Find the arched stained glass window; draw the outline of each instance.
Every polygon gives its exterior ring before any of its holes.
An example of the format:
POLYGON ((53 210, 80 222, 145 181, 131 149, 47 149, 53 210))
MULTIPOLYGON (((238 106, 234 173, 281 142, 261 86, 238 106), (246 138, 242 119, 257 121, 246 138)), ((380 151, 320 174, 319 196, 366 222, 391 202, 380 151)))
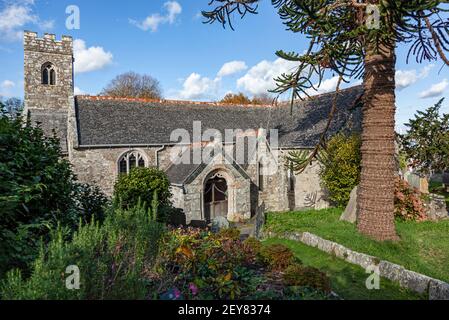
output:
POLYGON ((130 170, 131 170, 136 167, 147 167, 145 158, 138 152, 136 151, 132 151, 123 155, 119 160, 118 164, 118 168, 119 174, 129 174, 130 170))

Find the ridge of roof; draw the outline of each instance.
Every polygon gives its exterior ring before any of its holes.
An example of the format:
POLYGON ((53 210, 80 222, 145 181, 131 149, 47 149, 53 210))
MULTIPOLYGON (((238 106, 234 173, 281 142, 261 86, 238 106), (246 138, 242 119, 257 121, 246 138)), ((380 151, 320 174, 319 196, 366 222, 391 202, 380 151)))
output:
MULTIPOLYGON (((185 105, 209 106, 218 107, 234 107, 257 108, 273 108, 277 107, 290 105, 290 101, 283 101, 278 103, 272 104, 249 104, 227 103, 207 101, 174 100, 170 99, 153 99, 141 98, 121 97, 103 96, 79 95, 74 96, 76 99, 94 101, 115 101, 119 102, 142 103, 155 103, 163 105, 171 105, 169 106, 178 105, 180 106, 185 105)), ((311 101, 330 95, 334 95, 337 91, 332 91, 311 96, 298 102, 304 102, 311 101)), ((340 89, 338 93, 343 93, 347 91, 359 89, 363 85, 358 85, 343 89, 340 89)))

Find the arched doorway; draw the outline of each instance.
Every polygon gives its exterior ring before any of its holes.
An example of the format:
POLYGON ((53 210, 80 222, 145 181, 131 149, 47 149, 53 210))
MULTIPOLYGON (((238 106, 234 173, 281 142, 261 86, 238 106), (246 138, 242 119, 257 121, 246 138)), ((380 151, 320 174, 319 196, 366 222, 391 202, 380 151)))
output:
POLYGON ((208 223, 217 217, 223 217, 227 218, 228 214, 228 185, 226 179, 219 173, 215 173, 205 181, 204 188, 204 218, 208 223))

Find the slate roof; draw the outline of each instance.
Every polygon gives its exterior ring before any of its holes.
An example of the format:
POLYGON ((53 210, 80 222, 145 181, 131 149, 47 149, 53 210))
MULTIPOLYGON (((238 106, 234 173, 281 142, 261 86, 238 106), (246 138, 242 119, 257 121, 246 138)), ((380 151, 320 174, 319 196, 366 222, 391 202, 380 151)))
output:
MULTIPOLYGON (((290 115, 290 106, 286 104, 274 107, 270 106, 256 106, 226 105, 215 103, 157 100, 123 99, 104 97, 76 96, 75 103, 78 129, 79 147, 105 146, 166 145, 174 144, 170 139, 170 135, 173 130, 181 128, 187 130, 192 134, 193 121, 201 121, 203 133, 206 129, 216 129, 224 133, 224 129, 240 129, 244 130, 262 128, 279 130, 279 146, 285 148, 312 148, 318 141, 321 133, 325 127, 335 92, 320 95, 296 104, 293 110, 293 115, 290 115)), ((363 91, 361 85, 340 91, 338 99, 338 109, 328 134, 333 134, 343 129, 354 130, 361 130, 361 109, 359 104, 363 91)))

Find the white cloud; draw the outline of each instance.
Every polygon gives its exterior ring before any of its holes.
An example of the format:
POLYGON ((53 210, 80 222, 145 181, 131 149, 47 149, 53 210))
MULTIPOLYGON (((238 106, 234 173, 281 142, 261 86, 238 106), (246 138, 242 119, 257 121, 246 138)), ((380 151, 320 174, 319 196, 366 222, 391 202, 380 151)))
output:
POLYGON ((193 100, 213 96, 217 91, 218 86, 220 80, 217 78, 213 80, 206 77, 202 77, 199 73, 193 73, 183 82, 183 89, 179 92, 177 96, 182 99, 193 100))
POLYGON ((0 83, 0 96, 8 97, 12 96, 11 91, 11 89, 15 87, 16 86, 15 82, 14 82, 10 80, 5 80, 0 83))
POLYGON ((311 89, 307 90, 307 93, 311 96, 319 94, 328 93, 336 90, 338 84, 339 78, 339 76, 336 76, 329 79, 327 79, 321 82, 320 86, 318 88, 318 84, 315 85, 316 89, 317 90, 311 89))
POLYGON ((13 81, 9 80, 4 80, 1 84, 0 86, 5 89, 11 88, 15 86, 15 83, 13 81))
POLYGON ((449 81, 446 79, 445 79, 439 83, 435 84, 430 87, 430 89, 423 91, 420 93, 419 97, 424 99, 425 98, 437 97, 441 95, 446 89, 449 85, 449 81))
POLYGON ((217 75, 219 77, 223 77, 232 75, 247 69, 248 68, 245 62, 243 61, 232 61, 224 64, 220 70, 217 75))
POLYGON ((16 1, 15 3, 7 4, 0 13, 0 38, 10 41, 14 41, 21 40, 23 35, 23 30, 27 24, 36 26, 42 30, 48 30, 53 28, 54 22, 50 20, 43 20, 33 12, 32 6, 35 1, 29 0, 24 0, 20 1, 16 1))
POLYGON ((74 89, 74 95, 83 95, 86 93, 80 89, 81 88, 75 86, 74 89))
POLYGON ((164 3, 164 7, 166 11, 166 15, 161 15, 160 13, 156 13, 152 14, 145 19, 141 22, 132 19, 128 19, 130 23, 145 31, 151 30, 152 32, 156 32, 161 24, 172 24, 176 21, 176 17, 182 12, 182 7, 178 2, 174 1, 169 1, 164 3))
POLYGON ((112 63, 113 57, 112 52, 107 52, 101 47, 91 47, 87 48, 85 41, 80 39, 76 39, 73 44, 74 54, 75 61, 74 66, 75 73, 81 73, 93 71, 101 69, 108 65, 112 63))
POLYGON ((426 66, 419 72, 419 74, 417 70, 400 70, 396 71, 396 87, 398 90, 402 90, 414 84, 420 80, 426 78, 429 74, 431 70, 434 66, 433 64, 430 64, 426 66))
POLYGON ((275 78, 283 73, 287 73, 291 72, 294 67, 297 66, 297 63, 292 62, 279 58, 274 61, 270 61, 264 60, 259 63, 250 69, 244 76, 237 80, 237 86, 245 90, 251 94, 254 95, 265 93, 269 90, 275 88, 275 83, 274 78, 275 78))

